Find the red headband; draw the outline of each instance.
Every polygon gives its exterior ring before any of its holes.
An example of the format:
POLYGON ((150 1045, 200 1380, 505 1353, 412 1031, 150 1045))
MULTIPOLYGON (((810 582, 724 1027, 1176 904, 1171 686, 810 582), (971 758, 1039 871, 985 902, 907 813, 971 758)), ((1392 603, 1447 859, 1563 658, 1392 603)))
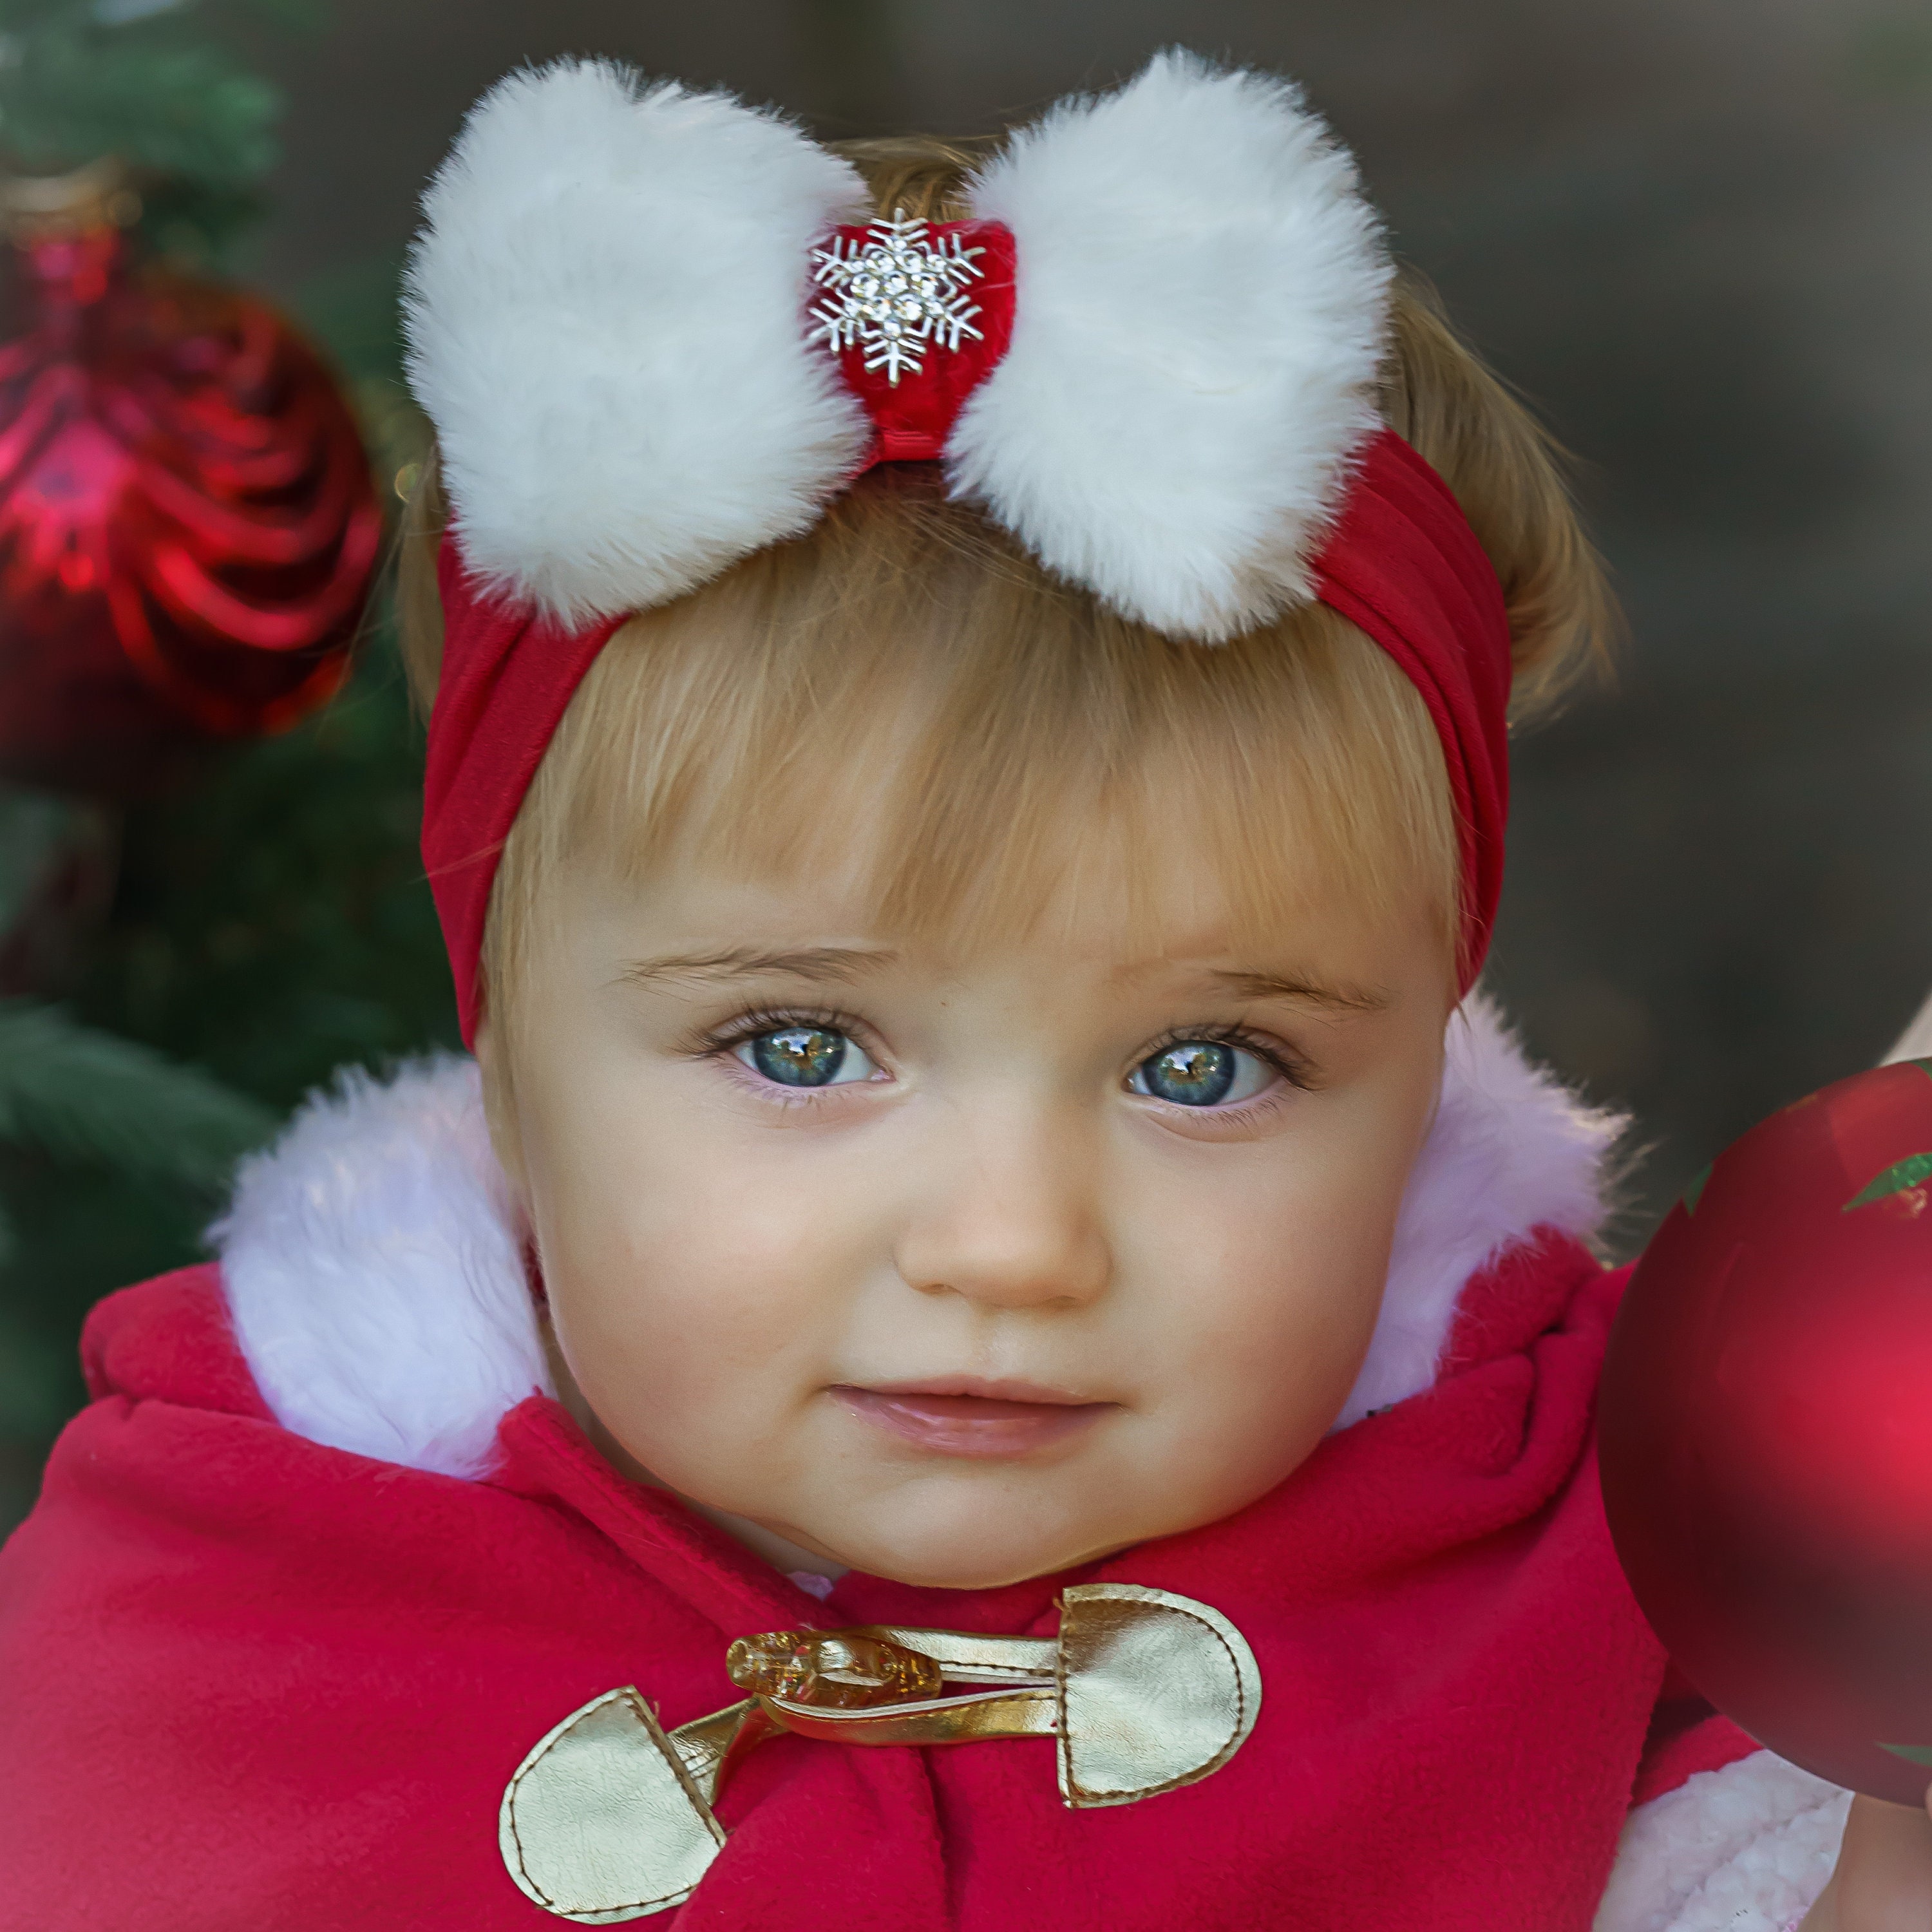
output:
MULTIPOLYGON (((1320 599, 1347 616, 1389 653, 1422 695, 1439 734, 1460 836, 1463 918, 1462 988, 1472 984, 1486 952, 1501 887, 1508 798, 1507 716, 1511 665, 1508 620, 1498 578, 1451 494, 1435 471, 1400 438, 1384 429, 1364 448, 1341 515, 1315 566, 1320 599)), ((544 752, 578 684, 622 617, 569 628, 481 589, 466 572, 454 538, 445 538, 437 567, 446 622, 442 676, 429 731, 422 849, 452 964, 464 1039, 472 1040, 478 1018, 477 979, 488 898, 502 847, 544 752)))
POLYGON ((438 567, 446 625, 442 682, 430 726, 423 847, 454 970, 465 1038, 474 1035, 482 929, 499 855, 543 754, 585 671, 625 615, 686 594, 759 548, 803 531, 858 472, 878 461, 937 460, 953 496, 974 503, 1053 573, 1166 636, 1213 645, 1318 597, 1376 639, 1421 693, 1440 737, 1461 841, 1464 988, 1485 956, 1501 884, 1510 638, 1497 577, 1447 487, 1373 412, 1393 269, 1351 159, 1288 83, 1168 52, 1113 93, 1061 103, 960 184, 970 220, 932 223, 903 209, 850 226, 872 201, 857 171, 778 117, 595 60, 518 72, 479 101, 428 194, 405 290, 412 385, 437 430, 453 514, 438 567))

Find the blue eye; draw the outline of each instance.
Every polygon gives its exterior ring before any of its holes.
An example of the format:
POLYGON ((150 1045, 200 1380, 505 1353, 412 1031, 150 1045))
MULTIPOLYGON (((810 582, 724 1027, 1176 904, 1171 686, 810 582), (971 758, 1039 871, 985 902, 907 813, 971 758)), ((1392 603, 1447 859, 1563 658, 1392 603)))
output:
POLYGON ((776 1084, 797 1088, 814 1088, 870 1079, 878 1070, 866 1054, 844 1034, 832 1028, 794 1024, 758 1034, 732 1049, 740 1061, 776 1084))
POLYGON ((1130 1090, 1180 1105, 1206 1108, 1246 1099, 1264 1090, 1274 1079, 1274 1070, 1256 1055, 1222 1042, 1196 1040, 1177 1042, 1142 1062, 1129 1078, 1130 1090))

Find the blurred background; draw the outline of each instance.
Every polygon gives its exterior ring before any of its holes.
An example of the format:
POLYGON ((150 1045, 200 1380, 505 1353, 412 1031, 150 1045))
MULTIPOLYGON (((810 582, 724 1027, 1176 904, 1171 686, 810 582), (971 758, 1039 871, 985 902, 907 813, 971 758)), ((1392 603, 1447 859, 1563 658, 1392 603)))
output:
POLYGON ((0 0, 0 202, 14 270, 0 314, 0 1529, 28 1503, 46 1443, 80 1396, 74 1342, 86 1306, 113 1286, 196 1257, 229 1166, 332 1068, 454 1043, 446 970, 414 848, 418 749, 378 593, 364 617, 352 608, 422 433, 398 383, 393 287, 416 195, 476 93, 518 62, 590 51, 787 106, 826 135, 993 130, 1072 88, 1107 85, 1170 41, 1295 74, 1360 156, 1402 254, 1436 280, 1462 326, 1578 455, 1581 492, 1630 616, 1619 678, 1520 745, 1510 880, 1490 980, 1538 1052, 1596 1098, 1630 1108, 1645 1154, 1616 1240, 1628 1252, 1687 1177, 1756 1116, 1880 1054, 1932 985, 1932 904, 1922 847, 1932 794, 1932 0, 0 0), (255 520, 200 513, 139 452, 160 434, 255 520), (130 477, 146 509, 104 537, 86 513, 130 477), (67 182, 64 214, 20 185, 118 154, 125 165, 67 182), (77 367, 106 400, 80 429, 77 367))

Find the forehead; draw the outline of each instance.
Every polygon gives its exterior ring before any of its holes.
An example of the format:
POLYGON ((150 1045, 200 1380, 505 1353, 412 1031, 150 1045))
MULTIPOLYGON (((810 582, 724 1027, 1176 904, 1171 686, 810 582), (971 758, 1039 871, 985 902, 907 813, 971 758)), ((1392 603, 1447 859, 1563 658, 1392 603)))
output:
POLYGON ((822 557, 794 583, 776 555, 618 634, 579 690, 506 850, 492 970, 505 986, 561 870, 587 862, 637 889, 703 875, 802 898, 802 925, 916 944, 946 957, 1034 942, 1126 958, 1282 951, 1316 926, 1388 927, 1434 919, 1446 962, 1455 951, 1456 835, 1434 729, 1413 689, 1369 640, 1322 606, 1219 648, 1181 647, 992 568, 886 568, 868 590, 857 555, 836 571, 822 557))
POLYGON ((1346 880, 1311 852, 1307 874, 1257 900, 1238 903, 1206 838, 1175 825, 1134 844, 1117 822, 1043 830, 1037 850, 1039 892, 1025 894, 996 919, 983 892, 980 916, 896 916, 883 900, 880 881, 892 878, 891 858, 877 850, 881 835, 828 836, 793 846, 782 861, 746 855, 718 841, 682 839, 649 872, 592 863, 569 866, 572 900, 595 948, 609 962, 646 962, 659 976, 692 982, 745 976, 762 970, 838 984, 908 974, 940 979, 1004 968, 1128 994, 1189 976, 1255 992, 1262 981, 1334 991, 1340 1004, 1375 1001, 1382 981, 1418 947, 1432 954, 1435 926, 1420 908, 1379 908, 1347 890, 1346 880))

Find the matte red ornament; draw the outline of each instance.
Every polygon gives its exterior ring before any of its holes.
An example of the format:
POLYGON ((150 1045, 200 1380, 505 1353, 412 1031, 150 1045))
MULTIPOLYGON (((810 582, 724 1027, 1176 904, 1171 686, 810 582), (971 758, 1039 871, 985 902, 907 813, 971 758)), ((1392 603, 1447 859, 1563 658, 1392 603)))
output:
POLYGON ((1602 1481, 1610 1528, 1634 1592, 1660 1639, 1697 1688, 1737 1724, 1775 1751, 1826 1779, 1899 1804, 1918 1804, 1932 1774, 1932 1061, 1892 1065, 1837 1083, 1762 1122, 1724 1153, 1666 1218, 1634 1275, 1610 1346, 1600 1407, 1602 1481))
POLYGON ((273 732, 292 723, 340 685, 378 554, 382 527, 367 458, 353 420, 328 371, 284 322, 254 297, 158 270, 130 273, 119 231, 106 225, 24 238, 16 251, 28 310, 26 332, 0 345, 0 780, 107 794, 136 790, 168 769, 184 743, 273 732))

